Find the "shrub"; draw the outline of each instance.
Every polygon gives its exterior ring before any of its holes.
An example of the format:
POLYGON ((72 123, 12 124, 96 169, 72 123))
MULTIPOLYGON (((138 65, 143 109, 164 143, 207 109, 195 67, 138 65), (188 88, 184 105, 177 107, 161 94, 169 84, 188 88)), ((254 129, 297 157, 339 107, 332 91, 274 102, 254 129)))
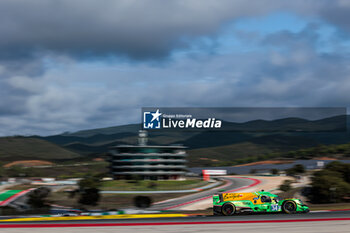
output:
POLYGON ((40 208, 46 207, 47 206, 45 202, 46 202, 46 198, 50 193, 50 189, 46 187, 41 187, 32 191, 28 194, 28 198, 27 202, 31 207, 35 209, 40 208))
POLYGON ((313 203, 321 203, 340 202, 345 198, 350 196, 350 180, 349 173, 350 165, 337 162, 333 162, 329 164, 322 170, 314 173, 312 180, 310 193, 308 196, 313 203))
POLYGON ((257 172, 257 170, 255 169, 251 169, 250 172, 250 174, 256 174, 257 172))
POLYGON ((79 187, 80 197, 78 202, 81 204, 88 205, 97 205, 98 202, 100 198, 99 189, 101 182, 99 178, 95 176, 88 176, 78 182, 79 187))
POLYGON ((293 167, 286 170, 286 174, 290 176, 293 176, 305 173, 305 169, 303 165, 299 164, 294 165, 293 167))
POLYGON ((84 189, 81 193, 81 195, 79 199, 79 203, 81 204, 88 205, 93 205, 93 206, 97 205, 100 198, 99 189, 95 188, 87 188, 89 189, 84 189))
POLYGON ((279 173, 279 170, 275 168, 271 169, 271 174, 276 175, 280 174, 279 173))
POLYGON ((290 180, 285 180, 279 187, 280 190, 286 192, 290 191, 291 189, 291 185, 292 181, 290 180))

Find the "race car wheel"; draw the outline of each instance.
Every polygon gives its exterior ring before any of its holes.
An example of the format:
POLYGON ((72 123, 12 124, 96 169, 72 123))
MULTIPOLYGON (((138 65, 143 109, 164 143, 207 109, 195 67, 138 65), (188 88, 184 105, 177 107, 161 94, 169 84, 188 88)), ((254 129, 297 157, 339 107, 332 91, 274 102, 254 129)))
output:
POLYGON ((225 203, 222 207, 222 214, 226 216, 229 216, 234 214, 236 210, 235 204, 234 206, 232 203, 225 203))
POLYGON ((282 209, 285 213, 290 214, 295 213, 296 211, 296 207, 297 209, 296 203, 293 201, 287 201, 283 203, 282 209))

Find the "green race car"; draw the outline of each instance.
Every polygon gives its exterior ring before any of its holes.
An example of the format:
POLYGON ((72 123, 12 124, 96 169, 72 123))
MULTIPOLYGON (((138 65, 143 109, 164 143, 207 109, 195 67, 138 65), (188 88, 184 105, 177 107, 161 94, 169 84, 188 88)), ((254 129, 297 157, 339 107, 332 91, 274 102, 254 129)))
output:
POLYGON ((278 196, 269 192, 259 191, 260 192, 242 193, 222 193, 213 195, 213 215, 224 215, 228 216, 244 212, 256 212, 267 213, 282 212, 290 214, 293 213, 305 213, 309 212, 309 208, 299 199, 294 198, 290 198, 281 200, 278 196))

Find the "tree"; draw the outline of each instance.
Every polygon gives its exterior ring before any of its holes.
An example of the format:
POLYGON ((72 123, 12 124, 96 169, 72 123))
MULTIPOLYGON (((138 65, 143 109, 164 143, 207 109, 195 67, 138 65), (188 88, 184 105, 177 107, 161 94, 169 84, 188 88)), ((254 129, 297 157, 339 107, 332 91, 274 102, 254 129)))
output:
POLYGON ((337 162, 333 162, 329 164, 322 170, 314 173, 311 185, 312 185, 309 196, 311 202, 316 203, 322 203, 339 202, 346 198, 350 196, 350 190, 349 173, 350 165, 337 162))
POLYGON ((305 173, 306 170, 305 170, 304 166, 300 164, 297 164, 293 166, 293 167, 286 170, 287 175, 292 176, 293 176, 305 173))
POLYGON ((279 187, 280 190, 286 192, 290 190, 291 190, 291 185, 292 181, 290 180, 285 180, 279 187))
POLYGON ((144 196, 136 196, 134 199, 134 205, 139 208, 146 208, 150 207, 150 206, 152 203, 152 201, 150 197, 144 196))
POLYGON ((101 182, 99 178, 95 176, 94 176, 89 175, 80 180, 78 184, 80 189, 82 190, 83 189, 95 188, 99 188, 101 184, 101 182))
POLYGON ((305 173, 305 169, 303 165, 301 164, 297 164, 293 167, 296 173, 299 174, 305 173))
POLYGON ((345 197, 350 196, 350 184, 344 181, 336 172, 324 170, 324 171, 317 173, 312 179, 312 186, 311 191, 309 196, 310 200, 314 203, 321 203, 340 202, 345 197))
POLYGON ((99 189, 101 182, 99 178, 95 176, 87 176, 78 182, 80 195, 79 202, 80 204, 89 205, 97 205, 98 202, 100 198, 99 189))
POLYGON ((79 203, 85 205, 90 205, 95 206, 97 205, 100 198, 99 189, 95 188, 87 188, 89 189, 84 189, 81 193, 81 195, 79 199, 79 203))
POLYGON ((257 173, 257 169, 251 169, 250 172, 250 174, 256 174, 257 173))
POLYGON ((350 183, 350 164, 347 164, 336 161, 335 161, 326 165, 325 169, 330 170, 328 171, 333 171, 338 172, 341 176, 346 182, 350 183))
POLYGON ((279 173, 279 170, 275 168, 271 169, 271 174, 276 175, 280 174, 279 173))
POLYGON ((27 202, 31 207, 35 209, 40 208, 46 207, 46 198, 50 193, 50 189, 46 187, 41 187, 32 191, 28 194, 28 198, 27 202))

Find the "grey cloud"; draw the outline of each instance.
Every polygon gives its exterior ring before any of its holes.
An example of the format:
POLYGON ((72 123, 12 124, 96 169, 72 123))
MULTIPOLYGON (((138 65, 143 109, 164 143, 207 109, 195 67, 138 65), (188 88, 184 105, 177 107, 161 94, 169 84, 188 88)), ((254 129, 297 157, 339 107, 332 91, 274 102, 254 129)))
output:
POLYGON ((30 97, 41 93, 45 87, 41 83, 40 75, 44 74, 45 69, 41 61, 37 59, 28 59, 20 58, 17 60, 12 60, 0 61, 0 115, 14 116, 24 114, 28 112, 28 102, 30 97))
POLYGON ((193 0, 183 1, 173 1, 151 0, 138 1, 130 0, 108 1, 78 0, 74 1, 66 0, 49 1, 41 0, 30 1, 20 0, 2 0, 0 4, 0 58, 7 59, 13 59, 21 57, 29 57, 36 52, 53 51, 57 53, 69 54, 79 58, 85 58, 92 56, 124 55, 136 59, 154 58, 167 56, 174 48, 185 48, 189 46, 189 41, 196 37, 215 33, 222 24, 243 16, 263 14, 280 7, 280 1, 272 0, 263 0, 253 3, 241 0, 231 1, 227 0, 219 1, 210 0, 203 2, 193 0))
POLYGON ((174 48, 183 48, 188 47, 192 37, 214 33, 222 23, 244 15, 262 14, 276 8, 271 4, 264 4, 264 0, 252 7, 243 0, 235 1, 218 1, 211 0, 203 4, 191 0, 182 2, 154 0, 138 1, 125 0, 115 1, 103 1, 81 0, 74 1, 64 0, 51 1, 39 0, 30 1, 20 0, 2 0, 0 6, 0 78, 5 80, 2 85, 2 90, 0 104, 0 112, 5 114, 25 114, 28 110, 29 100, 35 99, 38 95, 42 95, 51 100, 45 106, 49 109, 59 108, 60 104, 55 102, 55 98, 60 101, 60 93, 54 93, 58 96, 49 96, 46 90, 41 90, 41 85, 36 86, 24 77, 29 77, 40 80, 47 68, 45 64, 45 59, 53 59, 56 63, 60 54, 78 59, 87 59, 91 57, 102 56, 107 57, 111 55, 126 56, 135 59, 142 59, 163 58, 169 55, 174 48), (18 78, 22 76, 22 83, 18 78))
POLYGON ((322 2, 326 4, 319 5, 318 9, 317 14, 322 18, 335 25, 337 25, 341 28, 346 30, 349 36, 350 30, 350 2, 346 0, 332 0, 334 1, 330 1, 322 2))
POLYGON ((303 48, 309 49, 317 46, 319 37, 317 30, 321 27, 317 24, 313 23, 308 25, 305 28, 299 32, 293 32, 285 30, 267 35, 262 41, 262 45, 268 45, 274 47, 278 47, 287 48, 291 50, 296 49, 294 48, 305 49, 303 48))
POLYGON ((274 0, 247 1, 243 0, 217 0, 198 1, 194 0, 180 1, 146 0, 120 0, 116 1, 100 0, 58 0, 54 1, 36 0, 32 1, 18 0, 1 0, 0 5, 0 59, 7 59, 30 58, 35 55, 49 52, 67 54, 78 59, 86 59, 97 56, 123 56, 135 59, 148 59, 163 58, 169 55, 175 49, 182 49, 190 47, 192 40, 201 36, 214 36, 222 25, 242 17, 257 16, 281 9, 303 14, 316 16, 347 29, 350 28, 349 4, 345 0, 331 1, 306 1, 299 0, 290 2, 274 0))

